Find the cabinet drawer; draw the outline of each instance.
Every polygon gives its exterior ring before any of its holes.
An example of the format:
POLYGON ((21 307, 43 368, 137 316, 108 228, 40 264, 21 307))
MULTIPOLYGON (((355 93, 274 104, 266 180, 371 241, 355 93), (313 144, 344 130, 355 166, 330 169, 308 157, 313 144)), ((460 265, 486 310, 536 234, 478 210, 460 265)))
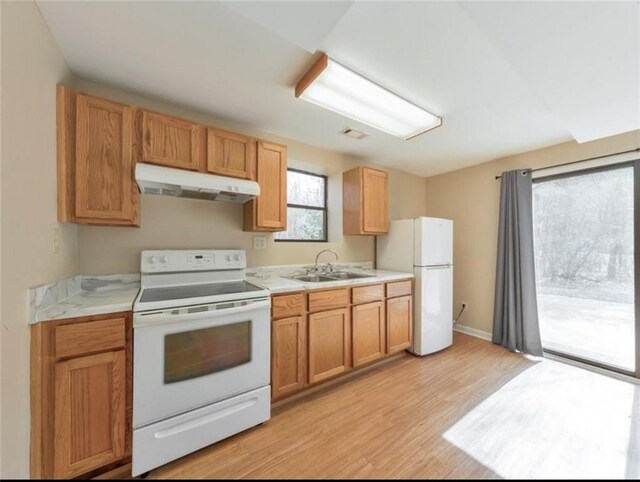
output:
POLYGON ((281 295, 272 297, 272 318, 276 319, 301 315, 303 311, 304 306, 302 293, 295 293, 297 294, 281 295))
POLYGON ((312 292, 308 293, 308 308, 309 312, 313 312, 338 308, 345 307, 348 305, 348 289, 344 288, 345 289, 340 289, 312 292))
POLYGON ((395 297, 404 296, 412 294, 412 280, 406 280, 404 281, 394 282, 386 284, 386 294, 387 298, 391 298, 395 297))
POLYGON ((352 305, 360 304, 384 300, 384 287, 381 283, 377 285, 373 285, 360 287, 354 287, 352 290, 352 305))
POLYGON ((56 358, 69 357, 107 350, 121 348, 125 346, 125 320, 123 316, 122 318, 117 318, 58 326, 55 330, 55 352, 56 358))

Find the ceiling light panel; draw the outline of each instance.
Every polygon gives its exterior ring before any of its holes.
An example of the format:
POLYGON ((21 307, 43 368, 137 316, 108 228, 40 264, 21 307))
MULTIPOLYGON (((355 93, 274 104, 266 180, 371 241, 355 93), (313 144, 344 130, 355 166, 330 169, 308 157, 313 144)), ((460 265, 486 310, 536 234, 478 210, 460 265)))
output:
POLYGON ((441 118, 419 107, 334 61, 323 54, 320 59, 301 80, 296 87, 296 96, 315 104, 369 126, 403 139, 409 139, 441 125, 441 118))

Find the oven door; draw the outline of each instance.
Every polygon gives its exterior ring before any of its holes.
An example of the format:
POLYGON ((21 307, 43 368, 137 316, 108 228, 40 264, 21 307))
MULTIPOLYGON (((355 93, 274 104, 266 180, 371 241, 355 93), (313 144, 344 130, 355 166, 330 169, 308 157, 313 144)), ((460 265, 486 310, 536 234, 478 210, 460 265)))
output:
POLYGON ((133 427, 137 428, 270 384, 270 298, 263 298, 155 311, 134 313, 134 370, 133 427))

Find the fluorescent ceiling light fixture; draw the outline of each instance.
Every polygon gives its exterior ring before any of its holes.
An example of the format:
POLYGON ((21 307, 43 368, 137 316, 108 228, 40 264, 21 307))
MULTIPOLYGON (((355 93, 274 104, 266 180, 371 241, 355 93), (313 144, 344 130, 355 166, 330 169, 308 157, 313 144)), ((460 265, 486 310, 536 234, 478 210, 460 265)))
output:
POLYGON ((442 125, 441 118, 419 107, 327 57, 324 53, 321 58, 313 65, 296 86, 295 96, 394 136, 407 140, 442 125))

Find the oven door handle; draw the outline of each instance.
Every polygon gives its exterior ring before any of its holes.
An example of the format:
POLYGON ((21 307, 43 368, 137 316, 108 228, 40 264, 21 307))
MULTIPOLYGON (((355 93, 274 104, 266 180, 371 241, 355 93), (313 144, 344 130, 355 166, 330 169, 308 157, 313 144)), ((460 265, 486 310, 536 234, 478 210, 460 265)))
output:
MULTIPOLYGON (((218 318, 223 316, 257 310, 264 308, 270 308, 271 304, 270 299, 249 302, 245 305, 235 307, 193 312, 194 313, 171 313, 175 310, 166 310, 146 314, 142 313, 134 313, 134 327, 139 326, 145 326, 180 321, 180 322, 200 319, 205 318, 218 318)), ((218 303, 210 306, 221 305, 226 303, 218 303)))

